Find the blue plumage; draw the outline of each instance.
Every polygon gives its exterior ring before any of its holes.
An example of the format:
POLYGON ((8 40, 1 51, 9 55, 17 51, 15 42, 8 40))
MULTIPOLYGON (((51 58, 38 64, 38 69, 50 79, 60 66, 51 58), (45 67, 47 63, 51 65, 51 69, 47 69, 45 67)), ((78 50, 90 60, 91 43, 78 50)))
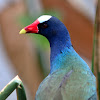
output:
MULTIPOLYGON (((51 51, 50 56, 50 73, 41 83, 37 91, 35 100, 97 100, 96 85, 96 81, 95 77, 86 63, 76 52, 72 46, 70 37, 67 29, 63 23, 58 19, 55 17, 50 16, 46 15, 45 17, 44 15, 40 17, 39 20, 41 19, 42 21, 38 25, 39 32, 38 33, 46 37, 48 40, 50 44, 51 51), (46 21, 43 20, 46 18, 46 21)), ((35 23, 34 26, 36 23, 35 21, 35 23)))
POLYGON ((51 51, 50 56, 50 73, 46 78, 41 84, 36 94, 36 100, 88 100, 90 99, 88 98, 93 98, 89 100, 97 100, 96 99, 96 83, 95 78, 93 74, 90 69, 86 63, 76 52, 72 46, 70 37, 67 29, 63 23, 61 21, 54 17, 50 17, 52 18, 48 20, 50 21, 43 22, 48 25, 48 28, 44 29, 44 28, 39 27, 39 33, 47 38, 50 44, 51 51), (75 90, 77 92, 77 96, 75 92, 75 90))
MULTIPOLYGON (((48 24, 48 28, 44 29, 44 28, 39 27, 39 34, 40 34, 46 37, 48 40, 50 44, 51 49, 50 62, 52 62, 52 61, 56 56, 62 52, 64 48, 68 47, 68 49, 71 45, 72 46, 69 34, 66 27, 65 26, 60 20, 55 17, 51 17, 51 19, 50 20, 45 22, 45 24, 48 24)), ((42 24, 38 25, 41 26, 41 25, 42 24)))

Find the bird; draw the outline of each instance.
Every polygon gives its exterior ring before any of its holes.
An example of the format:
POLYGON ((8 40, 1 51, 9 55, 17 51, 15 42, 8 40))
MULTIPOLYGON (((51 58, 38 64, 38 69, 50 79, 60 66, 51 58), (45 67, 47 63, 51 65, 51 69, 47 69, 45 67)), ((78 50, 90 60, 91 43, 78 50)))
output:
POLYGON ((65 25, 57 18, 53 16, 49 15, 41 15, 40 17, 36 19, 33 23, 23 28, 19 33, 21 34, 25 34, 32 33, 41 35, 45 37, 49 41, 50 45, 50 72, 46 78, 41 82, 36 93, 35 100, 97 100, 96 83, 96 79, 94 75, 88 65, 79 55, 74 49, 73 44, 72 46, 70 35, 65 25))

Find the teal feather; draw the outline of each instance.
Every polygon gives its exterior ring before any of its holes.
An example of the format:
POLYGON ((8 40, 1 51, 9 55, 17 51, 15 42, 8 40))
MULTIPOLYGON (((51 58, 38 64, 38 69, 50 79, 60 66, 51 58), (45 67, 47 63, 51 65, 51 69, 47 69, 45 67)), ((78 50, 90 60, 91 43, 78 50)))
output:
POLYGON ((96 81, 95 77, 92 73, 90 69, 83 59, 77 54, 73 48, 72 46, 70 49, 66 48, 62 53, 58 55, 52 63, 52 73, 49 74, 43 81, 40 85, 38 90, 36 94, 36 100, 97 100, 96 95, 96 81), (91 99, 91 97, 93 98, 95 99, 91 99))

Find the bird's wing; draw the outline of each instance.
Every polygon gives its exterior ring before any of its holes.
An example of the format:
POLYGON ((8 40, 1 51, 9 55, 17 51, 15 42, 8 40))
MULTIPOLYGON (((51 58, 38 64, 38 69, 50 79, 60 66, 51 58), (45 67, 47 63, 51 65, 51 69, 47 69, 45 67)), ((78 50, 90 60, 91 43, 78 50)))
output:
POLYGON ((66 72, 65 70, 59 70, 61 71, 56 71, 58 72, 51 74, 53 75, 48 75, 40 85, 38 90, 36 94, 36 100, 40 100, 37 98, 41 98, 40 97, 44 99, 45 100, 49 100, 46 98, 53 98, 50 100, 63 100, 63 97, 61 92, 61 88, 65 88, 66 83, 69 78, 71 75, 73 71, 74 70, 70 70, 66 72))
POLYGON ((73 71, 74 70, 71 70, 67 73, 66 73, 61 82, 56 93, 56 95, 55 95, 53 100, 63 100, 63 97, 61 92, 61 88, 64 88, 67 83, 67 81, 71 75, 73 71))
POLYGON ((76 68, 74 69, 70 67, 66 72, 65 68, 64 70, 57 71, 57 72, 50 75, 43 81, 39 87, 38 92, 37 90, 36 100, 49 100, 48 98, 50 98, 50 100, 88 100, 88 99, 91 100, 97 100, 95 99, 91 99, 89 98, 93 98, 95 97, 91 97, 95 92, 96 88, 95 90, 95 77, 93 77, 93 76, 90 72, 79 69, 76 70, 76 68), (41 98, 43 99, 40 99, 41 98))
POLYGON ((96 93, 92 95, 88 100, 97 100, 97 94, 96 93))
POLYGON ((94 86, 95 86, 94 82, 91 82, 95 80, 91 80, 94 78, 94 76, 88 73, 89 74, 83 74, 80 70, 80 73, 79 71, 77 76, 77 71, 76 71, 72 69, 73 70, 71 70, 64 75, 61 82, 60 83, 55 95, 53 100, 64 100, 68 99, 69 100, 69 99, 74 100, 75 98, 79 100, 81 99, 82 100, 86 100, 84 99, 89 100, 97 100, 96 96, 97 98, 97 95, 95 93, 95 91, 94 86), (69 90, 71 89, 74 91, 69 90))
POLYGON ((70 70, 69 72, 65 74, 59 86, 59 88, 63 87, 61 88, 65 87, 66 83, 67 85, 67 81, 71 75, 73 71, 74 70, 70 70))

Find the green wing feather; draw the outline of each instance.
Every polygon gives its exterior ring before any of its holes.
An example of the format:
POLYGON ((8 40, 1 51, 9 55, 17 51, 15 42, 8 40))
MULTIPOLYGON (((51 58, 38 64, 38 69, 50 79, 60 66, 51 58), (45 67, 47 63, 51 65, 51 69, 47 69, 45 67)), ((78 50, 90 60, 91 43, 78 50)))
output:
POLYGON ((46 78, 41 84, 38 91, 37 90, 36 96, 36 100, 97 100, 97 99, 93 97, 93 99, 91 99, 94 94, 95 94, 95 97, 96 96, 95 92, 96 94, 96 88, 95 79, 94 75, 89 71, 91 70, 87 70, 87 72, 83 70, 75 68, 75 69, 70 67, 70 68, 60 70, 59 72, 59 70, 52 74, 47 76, 46 78))

